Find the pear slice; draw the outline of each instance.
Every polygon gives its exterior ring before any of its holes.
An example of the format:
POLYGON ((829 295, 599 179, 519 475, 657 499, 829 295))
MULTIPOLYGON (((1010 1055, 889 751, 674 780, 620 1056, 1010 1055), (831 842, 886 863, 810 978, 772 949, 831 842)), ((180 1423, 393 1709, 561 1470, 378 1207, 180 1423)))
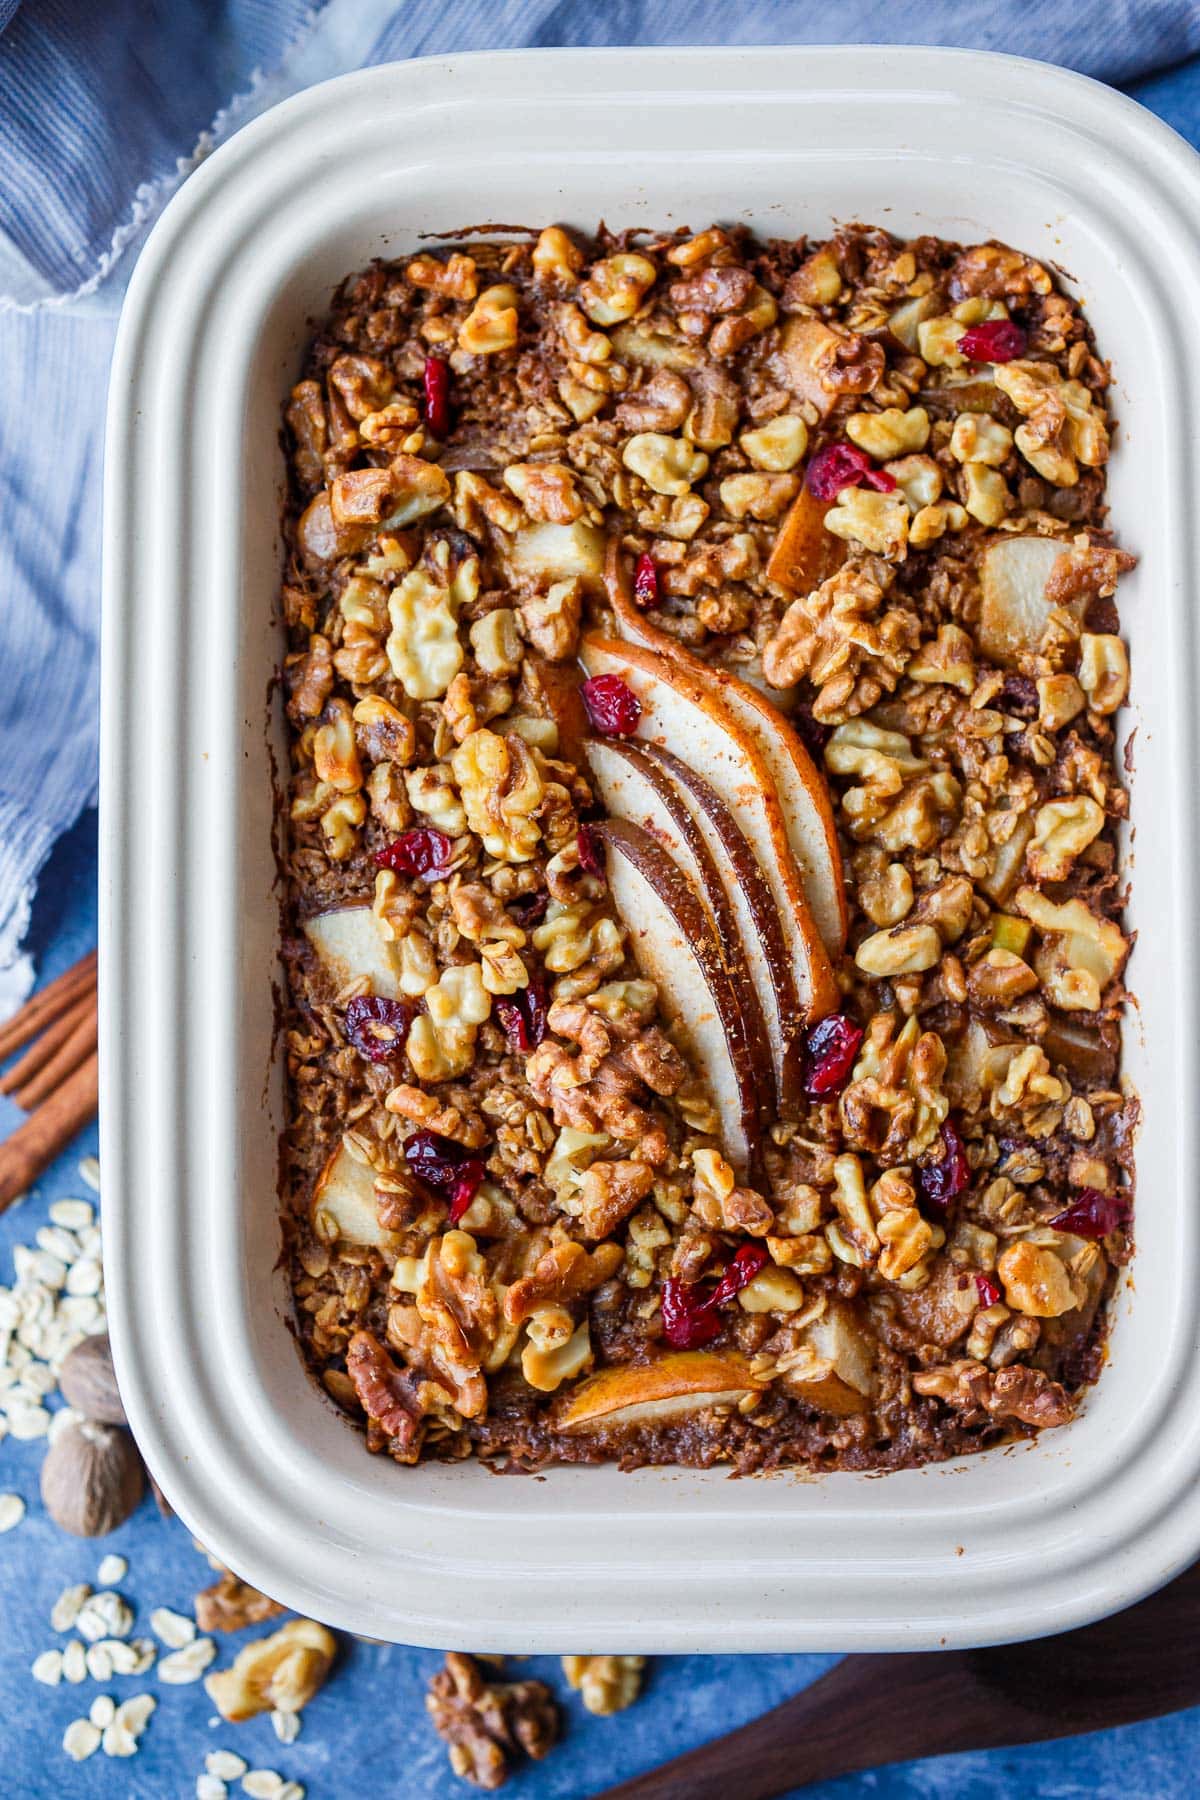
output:
POLYGON ((793 1116, 802 1103, 798 1080, 798 1061, 787 1054, 789 1022, 797 1016, 799 1009, 787 946, 771 890, 750 844, 732 812, 703 778, 665 747, 647 742, 639 745, 640 753, 667 773, 711 853, 736 922, 732 957, 726 949, 726 963, 743 958, 767 1030, 768 1056, 761 1066, 764 1082, 769 1068, 777 1116, 793 1116))
POLYGON ((874 1382, 874 1341, 859 1323, 852 1309, 843 1301, 832 1301, 823 1314, 802 1328, 800 1343, 810 1350, 816 1360, 807 1368, 802 1363, 783 1378, 782 1385, 792 1394, 820 1410, 843 1417, 869 1410, 874 1382))
POLYGON ((676 1025, 718 1111, 726 1154, 740 1174, 759 1169, 759 1112, 753 1068, 738 1000, 710 917, 701 898, 661 843, 640 825, 625 819, 610 819, 592 828, 607 850, 607 877, 613 904, 628 933, 630 951, 645 975, 657 986, 665 1014, 676 1025))
POLYGON ((782 330, 778 358, 786 385, 802 400, 812 404, 822 420, 831 412, 840 396, 823 379, 840 342, 838 333, 815 317, 798 315, 787 318, 782 330))
MULTIPOLYGON (((686 801, 664 766, 636 745, 614 739, 591 738, 585 750, 596 791, 610 817, 640 825, 661 843, 706 905, 737 1003, 741 1043, 752 1089, 758 1087, 757 1072, 772 1070, 772 1054, 762 1006, 742 948, 743 938, 735 911, 712 849, 686 801)), ((757 1101, 760 1121, 764 1128, 777 1108, 773 1080, 764 1082, 757 1101)), ((762 880, 751 850, 741 837, 741 861, 762 880)))
POLYGON ((311 1206, 314 1224, 318 1213, 323 1213, 336 1224, 339 1239, 344 1242, 395 1250, 401 1241, 397 1235, 381 1228, 377 1218, 373 1169, 353 1156, 340 1144, 328 1159, 315 1184, 311 1206))
POLYGON ((827 951, 836 958, 844 950, 848 925, 848 901, 830 789, 794 727, 764 693, 730 672, 711 666, 653 623, 634 604, 615 545, 611 545, 606 565, 606 585, 621 637, 654 652, 708 688, 728 709, 743 734, 758 750, 769 771, 782 813, 791 853, 801 872, 808 904, 827 951))
POLYGON ((572 1393, 554 1421, 560 1432, 575 1433, 646 1423, 662 1423, 714 1405, 734 1406, 761 1389, 744 1359, 735 1354, 700 1350, 671 1353, 649 1364, 611 1366, 586 1379, 572 1393))
POLYGON ((401 998, 399 957, 395 945, 382 937, 377 920, 369 904, 356 904, 326 911, 307 920, 303 928, 335 990, 341 990, 352 982, 366 979, 375 995, 391 999, 401 998))
POLYGON ((835 573, 844 563, 849 545, 825 528, 824 518, 833 502, 819 500, 804 486, 785 515, 776 535, 766 570, 766 580, 791 595, 806 595, 835 573))
MULTIPOLYGON (((588 677, 611 673, 625 681, 641 703, 638 738, 679 752, 736 815, 770 887, 780 925, 802 1017, 783 1020, 782 1060, 786 1066, 800 1057, 802 1025, 835 1009, 840 998, 833 968, 813 919, 770 769, 755 739, 744 729, 713 684, 697 679, 687 668, 638 645, 606 639, 588 633, 581 643, 581 660, 588 677)), ((781 1092, 787 1093, 792 1085, 783 1066, 777 1068, 781 1092)))
POLYGON ((1021 653, 1036 651, 1053 606, 1045 593, 1050 574, 1066 547, 1059 539, 1034 536, 997 536, 985 549, 980 560, 982 599, 978 632, 981 649, 988 659, 1003 666, 1015 666, 1021 653))

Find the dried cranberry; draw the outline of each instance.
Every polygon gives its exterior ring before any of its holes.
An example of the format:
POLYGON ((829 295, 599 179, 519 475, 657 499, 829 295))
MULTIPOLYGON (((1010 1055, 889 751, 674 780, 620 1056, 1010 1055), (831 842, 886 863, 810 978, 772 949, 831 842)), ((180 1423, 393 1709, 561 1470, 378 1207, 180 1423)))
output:
POLYGON ((749 1242, 739 1247, 712 1294, 709 1304, 716 1307, 731 1299, 754 1279, 768 1261, 768 1253, 765 1247, 759 1243, 749 1242))
POLYGON ((957 341, 956 348, 960 353, 975 362, 1006 363, 1023 355, 1027 345, 1027 335, 1019 325, 1009 319, 991 319, 966 330, 957 341))
POLYGON ((547 912, 550 898, 548 891, 539 890, 518 897, 508 903, 508 909, 520 925, 529 930, 541 922, 547 912))
POLYGON ((634 693, 620 676, 610 674, 593 677, 583 681, 581 692, 589 720, 596 731, 607 736, 631 736, 635 731, 641 716, 641 705, 634 693))
POLYGON ((970 1170, 963 1142, 955 1125, 948 1119, 941 1129, 939 1155, 928 1163, 918 1166, 917 1173, 921 1196, 931 1208, 944 1213, 956 1197, 970 1184, 970 1170))
POLYGON ((1098 1242, 1129 1221, 1131 1210, 1128 1200, 1119 1193, 1108 1193, 1092 1188, 1083 1188, 1068 1208, 1049 1222, 1054 1229, 1098 1242))
POLYGON ((444 359, 430 355, 425 360, 422 379, 425 421, 432 433, 439 439, 447 438, 450 428, 449 393, 450 384, 448 363, 444 359))
POLYGON ((521 1053, 527 1053, 538 1046, 544 1039, 547 1027, 547 996, 544 982, 538 976, 532 976, 524 990, 520 990, 511 997, 497 998, 493 1004, 511 1050, 521 1053))
POLYGON ((653 558, 646 552, 639 556, 636 564, 633 587, 633 595, 636 606, 644 610, 655 607, 658 603, 659 593, 658 573, 653 558))
POLYGON ((602 863, 599 840, 591 828, 586 823, 581 825, 577 834, 577 855, 580 869, 587 875, 604 878, 604 868, 602 863))
POLYGON ((884 470, 875 467, 867 453, 853 445, 843 442, 836 442, 826 446, 815 454, 808 466, 806 484, 810 492, 819 500, 833 501, 843 489, 865 484, 880 491, 893 491, 896 486, 895 478, 884 470))
POLYGON ((468 1209, 484 1177, 484 1165, 481 1159, 471 1159, 463 1168, 451 1189, 448 1222, 452 1225, 457 1225, 468 1209))
POLYGON ((482 1158, 471 1154, 464 1146, 429 1130, 422 1130, 412 1134, 404 1143, 405 1159, 411 1172, 427 1185, 448 1199, 450 1206, 450 1222, 455 1223, 466 1210, 485 1176, 485 1165, 482 1158))
POLYGON ((845 1014, 833 1014, 819 1021, 807 1034, 804 1049, 803 1086, 809 1098, 822 1098, 839 1092, 847 1081, 864 1034, 861 1027, 845 1014))
POLYGON ((998 1304, 1001 1299, 1001 1289, 999 1283, 991 1275, 981 1272, 976 1272, 974 1278, 981 1308, 987 1308, 998 1304))
POLYGON ((686 1283, 674 1277, 664 1280, 661 1301, 664 1336, 673 1347, 683 1349, 696 1348, 712 1340, 720 1332, 719 1308, 734 1297, 761 1271, 769 1258, 765 1247, 756 1243, 747 1243, 739 1247, 717 1285, 706 1292, 700 1283, 686 1283))
POLYGON ((708 1299, 701 1295, 699 1283, 686 1283, 672 1276, 663 1282, 661 1303, 663 1330, 667 1342, 677 1349, 693 1349, 709 1342, 721 1331, 721 1321, 708 1299))
POLYGON ((352 998, 345 1009, 344 1026, 347 1039, 360 1054, 372 1062, 385 1062, 401 1053, 415 1010, 404 1002, 373 995, 352 998))
POLYGON ((432 827, 418 827, 402 833, 388 845, 375 853, 374 860, 379 867, 412 876, 438 876, 447 870, 452 851, 452 841, 446 834, 432 827))

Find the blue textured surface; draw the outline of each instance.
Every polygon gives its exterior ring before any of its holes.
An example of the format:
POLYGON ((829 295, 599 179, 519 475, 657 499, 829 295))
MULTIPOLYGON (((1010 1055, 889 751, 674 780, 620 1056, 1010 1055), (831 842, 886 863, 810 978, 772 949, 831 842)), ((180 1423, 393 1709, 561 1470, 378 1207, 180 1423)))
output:
MULTIPOLYGON (((146 1632, 149 1609, 163 1603, 185 1611, 210 1574, 179 1521, 162 1521, 149 1500, 115 1536, 97 1546, 68 1539, 49 1526, 36 1495, 43 1445, 0 1443, 0 1490, 18 1490, 30 1505, 25 1523, 0 1539, 0 1780, 1 1800, 144 1800, 191 1795, 206 1752, 219 1745, 304 1782, 314 1800, 350 1800, 368 1786, 393 1800, 449 1800, 470 1791, 451 1776, 442 1748, 425 1722, 421 1692, 439 1659, 431 1653, 353 1644, 335 1676, 305 1713, 303 1735, 293 1747, 279 1746, 265 1719, 232 1728, 215 1723, 202 1687, 168 1688, 151 1676, 49 1690, 32 1683, 28 1665, 39 1651, 57 1641, 46 1620, 53 1600, 67 1583, 94 1579, 100 1555, 111 1548, 128 1557, 131 1569, 121 1588, 139 1611, 135 1630, 146 1632), (119 1698, 146 1687, 161 1701, 132 1763, 94 1759, 74 1768, 58 1748, 63 1729, 102 1690, 119 1698)), ((642 1701, 615 1721, 589 1719, 575 1696, 565 1697, 566 1739, 545 1764, 521 1770, 507 1790, 521 1800, 579 1800, 747 1720, 800 1688, 828 1665, 830 1658, 710 1656, 655 1659, 642 1701)), ((1200 1711, 1057 1745, 944 1759, 808 1788, 818 1800, 873 1794, 887 1800, 1004 1800, 1018 1794, 1065 1800, 1123 1795, 1126 1800, 1183 1800, 1197 1793, 1200 1711)), ((95 941, 95 815, 89 812, 52 856, 43 876, 30 941, 43 983, 95 941)), ((79 1155, 96 1148, 94 1129, 52 1170, 29 1199, 0 1220, 0 1282, 9 1279, 11 1245, 30 1241, 54 1196, 84 1192, 75 1170, 79 1155)), ((1131 90, 1191 140, 1200 144, 1200 62, 1143 81, 1131 90)), ((533 1659, 521 1668, 543 1675, 563 1694, 560 1671, 551 1659, 533 1659)), ((0 1136, 16 1122, 16 1111, 0 1099, 0 1136)), ((222 1661, 234 1646, 222 1639, 222 1661)))

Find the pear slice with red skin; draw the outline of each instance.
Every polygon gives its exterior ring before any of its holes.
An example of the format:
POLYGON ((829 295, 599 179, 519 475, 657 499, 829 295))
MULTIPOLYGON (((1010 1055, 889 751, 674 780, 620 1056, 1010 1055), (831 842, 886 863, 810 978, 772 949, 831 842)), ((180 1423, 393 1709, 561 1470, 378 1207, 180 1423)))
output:
POLYGON ((728 973, 710 915, 697 892, 661 843, 640 825, 624 819, 609 819, 591 827, 594 835, 605 846, 609 889, 617 915, 627 931, 630 951, 642 971, 658 988, 665 1015, 679 1027, 684 1046, 702 1075, 719 1114, 724 1151, 739 1174, 759 1176, 759 1111, 753 1067, 736 990, 728 973))
POLYGON ((732 673, 708 664, 653 623, 634 604, 617 545, 612 542, 606 564, 606 586, 621 638, 654 652, 704 686, 725 705, 745 738, 752 741, 771 775, 792 854, 802 874, 808 905, 827 950, 835 958, 845 949, 849 917, 843 868, 830 789, 794 727, 764 694, 732 673))
POLYGON ((790 1040, 803 1027, 837 1008, 839 995, 833 968, 810 909, 800 869, 794 857, 773 776, 755 736, 740 723, 717 686, 696 676, 677 659, 670 659, 640 645, 586 634, 581 642, 581 660, 587 675, 617 674, 635 694, 642 709, 636 735, 641 740, 671 748, 698 771, 736 815, 768 881, 781 924, 802 1017, 788 1022, 790 1040))
POLYGON ((711 852, 736 921, 733 958, 741 957, 757 996, 767 1030, 768 1060, 772 1073, 776 1114, 780 1117, 796 1117, 803 1108, 799 1057, 789 1053, 799 1009, 787 946, 771 891, 751 845, 732 813, 711 786, 688 765, 663 746, 646 742, 638 748, 670 777, 711 852))
MULTIPOLYGON (((665 767, 640 746, 611 738, 591 738, 585 750, 595 790, 610 817, 637 823, 660 842, 700 896, 710 914, 722 958, 737 1000, 740 1029, 758 1097, 760 1123, 764 1129, 778 1110, 773 1079, 761 1083, 754 1077, 773 1068, 772 1051, 762 1007, 742 949, 743 938, 729 893, 701 827, 665 767)), ((742 837, 743 860, 762 879, 751 850, 742 837)))
POLYGON ((642 1424, 659 1424, 716 1405, 733 1406, 761 1389, 762 1384, 752 1376, 746 1360, 735 1353, 700 1350, 670 1353, 652 1362, 635 1365, 621 1364, 605 1368, 581 1382, 556 1411, 553 1423, 560 1432, 575 1434, 642 1424))

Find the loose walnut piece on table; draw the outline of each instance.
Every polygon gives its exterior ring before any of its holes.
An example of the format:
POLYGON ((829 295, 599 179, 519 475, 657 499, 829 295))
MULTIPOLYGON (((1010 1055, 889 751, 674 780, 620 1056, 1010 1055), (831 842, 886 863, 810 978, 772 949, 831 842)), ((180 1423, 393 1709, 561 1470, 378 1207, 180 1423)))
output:
POLYGON ((205 1688, 223 1718, 237 1723, 268 1711, 297 1713, 309 1702, 325 1681, 338 1646, 332 1633, 315 1621, 299 1618, 291 1620, 275 1633, 242 1647, 231 1666, 206 1677, 205 1688))
POLYGON ((215 1631, 234 1632, 252 1624, 257 1624, 279 1615, 285 1610, 282 1605, 241 1580, 227 1569, 217 1582, 196 1594, 194 1602, 194 1614, 199 1631, 206 1634, 215 1631))
POLYGON ((608 1716, 629 1707, 638 1698, 646 1658, 638 1655, 568 1655, 561 1658, 564 1673, 571 1687, 580 1691, 586 1709, 597 1716, 608 1716))
POLYGON ((538 1680, 487 1683, 477 1659, 467 1654, 448 1652, 445 1665, 430 1681, 425 1703, 435 1728, 448 1746, 453 1771, 476 1786, 490 1791, 502 1786, 510 1773, 509 1759, 522 1751, 536 1761, 545 1757, 558 1739, 560 1726, 558 1710, 549 1688, 538 1680))

